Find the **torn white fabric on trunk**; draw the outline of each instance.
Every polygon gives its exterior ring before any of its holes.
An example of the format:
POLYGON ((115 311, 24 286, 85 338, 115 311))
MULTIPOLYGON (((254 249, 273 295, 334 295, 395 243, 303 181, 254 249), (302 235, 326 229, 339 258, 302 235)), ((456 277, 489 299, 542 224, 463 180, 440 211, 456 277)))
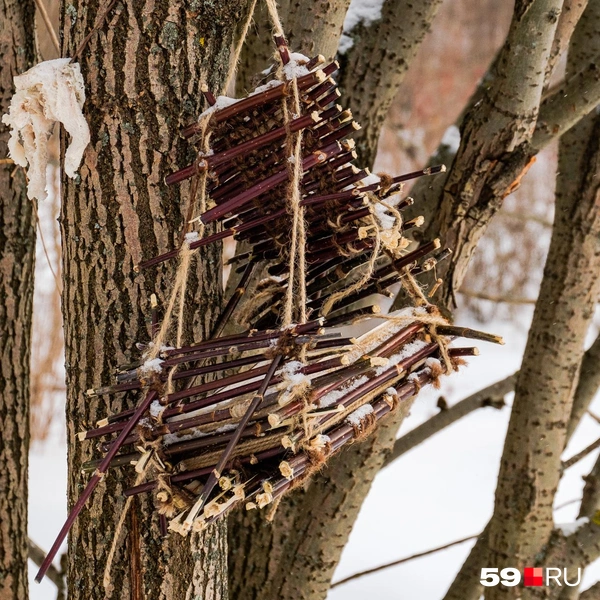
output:
POLYGON ((65 154, 64 167, 66 173, 69 177, 74 178, 90 139, 89 127, 81 110, 85 100, 84 84, 78 63, 71 63, 69 58, 41 62, 21 75, 15 76, 15 93, 11 100, 9 112, 2 117, 2 122, 11 127, 11 136, 8 144, 10 156, 17 165, 28 168, 28 198, 42 200, 46 198, 46 169, 48 161, 48 141, 56 122, 61 122, 70 136, 70 142, 65 154))

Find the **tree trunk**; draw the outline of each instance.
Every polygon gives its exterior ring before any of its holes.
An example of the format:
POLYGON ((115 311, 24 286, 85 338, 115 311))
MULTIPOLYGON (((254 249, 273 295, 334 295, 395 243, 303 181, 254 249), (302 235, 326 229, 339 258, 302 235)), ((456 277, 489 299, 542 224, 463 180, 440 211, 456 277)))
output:
POLYGON ((344 107, 350 108, 362 128, 355 136, 360 166, 371 168, 375 160, 380 132, 391 104, 398 91, 410 64, 430 27, 442 0, 426 0, 416 3, 411 0, 388 0, 383 5, 380 20, 370 24, 359 23, 350 33, 353 44, 340 58, 342 73, 340 84, 343 93, 344 107))
MULTIPOLYGON (((0 446, 0 547, 0 600, 20 600, 28 597, 27 568, 27 489, 29 434, 29 389, 31 334, 35 254, 35 221, 32 201, 27 198, 25 174, 21 168, 15 170, 14 164, 0 164, 0 422, 1 441, 0 446)), ((34 40, 34 3, 27 0, 2 0, 0 11, 0 52, 2 59, 0 70, 0 114, 7 112, 14 89, 13 77, 31 67, 35 61, 34 40)), ((0 126, 0 158, 7 157, 8 128, 0 126)))
MULTIPOLYGON (((584 342, 600 292, 600 205, 599 201, 600 119, 595 115, 589 115, 560 139, 554 227, 540 291, 516 388, 512 412, 500 469, 494 516, 491 522, 489 565, 522 567, 531 564, 547 546, 553 527, 553 501, 560 478, 561 455, 565 445, 568 423, 584 351, 584 342)), ((577 72, 583 60, 598 53, 597 42, 594 35, 600 22, 600 2, 594 0, 589 3, 570 44, 566 74, 577 72)), ((490 598, 516 597, 510 588, 489 591, 490 598)))
POLYGON ((360 509, 376 474, 381 468, 393 445, 394 436, 404 418, 408 415, 413 399, 398 407, 397 412, 384 419, 373 434, 332 458, 324 470, 307 483, 305 487, 293 492, 281 502, 272 523, 266 520, 264 512, 238 510, 230 520, 230 581, 232 598, 248 600, 321 600, 327 596, 331 580, 360 509))
MULTIPOLYGON (((93 443, 77 441, 76 434, 107 415, 135 405, 139 400, 134 396, 86 398, 85 390, 110 382, 116 366, 140 356, 134 344, 150 340, 150 295, 156 291, 162 306, 168 300, 174 272, 172 265, 136 273, 134 268, 140 261, 178 246, 189 199, 189 186, 165 187, 165 175, 192 162, 191 146, 178 135, 181 127, 195 120, 203 108, 200 88, 203 81, 217 93, 227 72, 234 31, 245 10, 246 0, 217 3, 207 0, 126 0, 116 3, 84 49, 80 59, 87 97, 84 109, 93 136, 76 180, 65 179, 61 220, 63 242, 64 284, 63 308, 65 327, 69 461, 69 501, 71 506, 89 478, 81 474, 81 464, 96 455, 93 443)), ((111 572, 112 583, 106 593, 102 588, 102 576, 118 518, 124 506, 123 489, 132 485, 131 477, 114 471, 106 476, 70 532, 69 593, 70 599, 145 598, 222 600, 227 598, 225 525, 219 525, 190 540, 172 534, 162 540, 152 497, 137 498, 126 520, 111 572)), ((189 315, 185 328, 186 339, 207 337, 222 303, 220 246, 214 245, 199 254, 188 284, 189 315)), ((71 55, 94 26, 107 3, 99 0, 72 0, 62 6, 63 55, 71 55)))

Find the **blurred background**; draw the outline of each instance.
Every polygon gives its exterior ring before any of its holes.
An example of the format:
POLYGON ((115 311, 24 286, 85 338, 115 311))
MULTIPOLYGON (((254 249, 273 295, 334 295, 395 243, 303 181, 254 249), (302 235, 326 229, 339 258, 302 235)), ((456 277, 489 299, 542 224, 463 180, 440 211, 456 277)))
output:
MULTIPOLYGON (((365 504, 344 553, 334 581, 363 570, 418 553, 479 533, 492 514, 496 477, 510 410, 510 405, 501 410, 482 408, 415 448, 380 473, 365 504)), ((405 433, 435 414, 440 394, 449 405, 518 370, 541 277, 551 229, 557 148, 553 145, 542 152, 516 192, 509 196, 478 247, 459 296, 455 322, 505 336, 506 346, 479 346, 481 355, 443 384, 442 390, 422 393, 401 433, 405 433)), ((441 141, 452 145, 459 133, 452 126, 505 37, 514 3, 491 0, 445 0, 389 113, 380 141, 375 171, 396 174, 422 168, 441 141)), ((55 141, 48 176, 53 191, 40 206, 34 306, 32 389, 32 444, 30 456, 30 538, 47 551, 66 515, 66 445, 64 421, 64 365, 60 300, 60 260, 58 146, 55 141)), ((433 600, 442 597, 473 543, 469 541, 331 589, 330 600, 362 599, 366 593, 376 593, 379 600, 433 600)), ((598 453, 593 453, 572 468, 561 483, 555 509, 557 523, 575 520, 577 505, 569 502, 580 497, 583 485, 582 476, 590 470, 598 453)), ((569 457, 600 437, 600 426, 593 415, 600 412, 600 400, 596 398, 564 455, 569 457)), ((40 17, 37 30, 41 61, 59 56, 40 17)), ((32 567, 31 599, 48 600, 57 597, 53 583, 34 584, 32 567)), ((56 30, 58 23, 58 0, 41 0, 56 30)), ((584 589, 600 577, 600 565, 594 564, 585 572, 584 589)))

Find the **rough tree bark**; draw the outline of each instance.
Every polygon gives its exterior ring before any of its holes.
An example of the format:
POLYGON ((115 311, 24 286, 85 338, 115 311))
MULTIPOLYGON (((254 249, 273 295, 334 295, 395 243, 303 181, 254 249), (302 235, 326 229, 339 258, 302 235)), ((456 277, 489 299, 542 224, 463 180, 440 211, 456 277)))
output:
MULTIPOLYGON (((589 116, 562 137, 560 144, 554 227, 539 298, 534 315, 522 366, 516 386, 514 403, 502 460, 496 497, 495 513, 490 526, 489 562, 501 568, 510 565, 519 568, 531 563, 548 541, 553 527, 552 504, 560 476, 560 461, 583 354, 583 344, 600 292, 600 204, 598 200, 600 163, 599 135, 600 119, 589 116)), ((569 51, 568 72, 578 67, 591 49, 590 33, 596 32, 600 22, 600 3, 592 0, 574 35, 569 51)), ((486 594, 490 599, 516 597, 513 589, 499 586, 486 594)))
POLYGON ((429 164, 445 163, 450 169, 447 175, 417 182, 411 193, 420 200, 408 211, 407 219, 419 214, 425 217, 426 227, 413 233, 416 239, 431 239, 441 235, 445 244, 454 249, 451 259, 439 265, 436 276, 444 278, 445 283, 435 296, 436 301, 450 312, 455 305, 454 294, 461 284, 474 249, 507 195, 515 190, 537 153, 572 127, 600 102, 600 73, 597 67, 599 56, 590 51, 562 83, 542 96, 547 80, 548 65, 556 60, 558 41, 572 29, 582 8, 571 1, 565 2, 570 8, 570 18, 557 19, 562 2, 538 1, 517 3, 510 31, 506 41, 457 123, 461 136, 460 147, 454 148, 441 144, 429 164), (533 45, 532 51, 521 55, 527 43, 533 45), (538 32, 538 16, 541 24, 538 32))
MULTIPOLYGON (((165 188, 164 175, 191 162, 190 145, 179 136, 179 129, 196 119, 202 108, 201 82, 218 91, 228 69, 229 53, 236 25, 243 17, 247 0, 216 3, 209 0, 127 0, 115 4, 105 22, 99 21, 99 31, 93 34, 80 59, 87 97, 84 109, 93 135, 76 181, 65 179, 61 219, 64 272, 63 306, 65 327, 69 461, 69 499, 71 505, 88 478, 81 474, 81 464, 95 453, 92 444, 78 442, 75 435, 109 413, 134 405, 134 397, 87 399, 85 390, 110 381, 116 366, 138 356, 134 342, 149 340, 149 296, 155 291, 163 303, 167 298, 174 269, 169 267, 135 273, 136 263, 178 245, 189 198, 187 187, 165 188)), ((151 497, 136 501, 121 536, 121 543, 113 564, 111 588, 104 593, 101 576, 124 502, 122 491, 132 480, 117 473, 109 474, 78 519, 70 536, 69 567, 69 595, 70 599, 143 598, 180 599, 190 597, 218 600, 227 599, 225 528, 222 524, 191 540, 170 536, 162 542, 151 497), (135 566, 135 556, 141 567, 136 577, 135 566)), ((194 301, 184 335, 207 336, 222 301, 220 247, 213 246, 200 254, 188 285, 188 298, 194 301)), ((99 0, 70 0, 62 5, 63 55, 72 55, 96 22, 107 3, 99 0)))
MULTIPOLYGON (((23 170, 9 163, 0 164, 0 429, 2 440, 0 444, 0 549, 0 600, 19 600, 28 597, 27 568, 27 489, 29 434, 29 390, 30 356, 35 250, 35 222, 33 204, 26 196, 26 182, 23 170)), ((0 115, 7 111, 14 90, 13 77, 30 68, 35 61, 34 34, 34 21, 35 9, 32 1, 4 0, 0 3, 0 54, 2 58, 0 69, 0 115)), ((0 158, 7 158, 8 128, 0 124, 0 158)))
POLYGON ((381 20, 371 24, 359 23, 349 34, 353 42, 352 47, 339 57, 342 69, 340 83, 345 105, 352 110, 355 118, 363 127, 355 136, 359 165, 371 168, 375 160, 380 132, 391 104, 396 95, 410 64, 430 27, 442 0, 426 0, 416 3, 412 0, 387 1, 383 4, 381 20))

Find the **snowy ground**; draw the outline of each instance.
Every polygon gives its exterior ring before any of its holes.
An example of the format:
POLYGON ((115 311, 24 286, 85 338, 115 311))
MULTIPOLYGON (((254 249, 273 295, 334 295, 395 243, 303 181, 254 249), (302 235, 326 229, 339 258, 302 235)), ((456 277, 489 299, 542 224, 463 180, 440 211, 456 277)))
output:
MULTIPOLYGON (((507 406, 501 411, 490 408, 478 410, 402 457, 378 476, 362 510, 335 576, 336 581, 359 571, 478 533, 491 516, 497 471, 510 410, 507 406)), ((352 600, 375 594, 379 600, 437 600, 441 598, 468 553, 472 543, 465 544, 348 583, 332 591, 328 600, 352 600)), ((486 325, 485 330, 505 336, 506 346, 478 343, 482 355, 470 360, 470 365, 446 381, 442 390, 423 393, 416 404, 404 431, 414 427, 434 414, 437 397, 442 393, 451 404, 492 382, 503 378, 518 368, 526 339, 528 315, 524 314, 521 323, 496 322, 486 325)), ((65 490, 66 480, 64 435, 58 430, 49 441, 32 449, 30 469, 30 536, 45 549, 49 548, 65 517, 65 490)), ((596 457, 595 452, 568 471, 556 497, 556 506, 580 496, 583 485, 582 476, 589 471, 596 457)), ((587 415, 564 456, 569 457, 599 437, 600 427, 587 415)), ((31 600, 49 600, 55 598, 55 589, 51 583, 34 584, 32 568, 31 600)), ((556 521, 563 524, 576 518, 577 503, 556 511, 556 521)), ((596 563, 585 573, 584 588, 600 578, 600 564, 596 563)), ((482 327, 459 317, 459 324, 482 327)), ((600 412, 600 398, 596 398, 596 407, 600 412)))

